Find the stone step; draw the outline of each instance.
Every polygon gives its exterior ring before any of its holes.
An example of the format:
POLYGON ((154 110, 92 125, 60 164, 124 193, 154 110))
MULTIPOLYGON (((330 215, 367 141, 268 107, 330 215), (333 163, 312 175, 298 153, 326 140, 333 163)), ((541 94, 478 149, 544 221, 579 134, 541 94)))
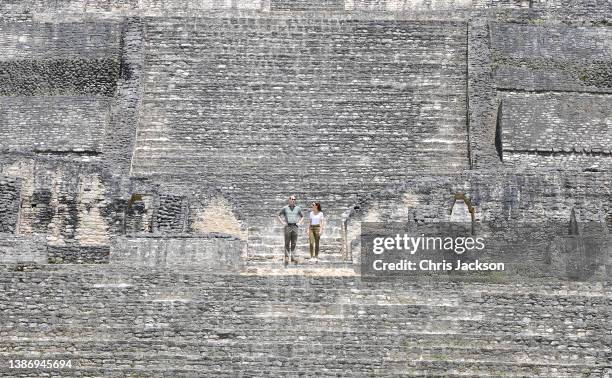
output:
MULTIPOLYGON (((562 302, 556 306, 555 311, 566 309, 575 309, 584 312, 592 308, 600 311, 609 307, 610 303, 608 299, 599 297, 585 298, 573 296, 556 296, 552 297, 509 293, 492 293, 485 296, 481 293, 464 294, 459 290, 441 286, 437 288, 445 294, 439 295, 428 291, 427 286, 421 287, 410 285, 378 288, 355 283, 356 277, 331 276, 314 279, 309 277, 277 277, 241 276, 234 282, 214 281, 188 282, 192 278, 188 275, 178 279, 174 282, 185 281, 185 286, 171 289, 160 284, 143 285, 137 281, 131 281, 127 277, 119 280, 110 280, 100 277, 95 281, 78 281, 80 277, 66 277, 75 281, 72 285, 52 280, 28 283, 0 279, 0 283, 5 284, 6 290, 0 293, 1 299, 19 304, 26 304, 22 294, 27 291, 38 298, 45 296, 61 298, 70 295, 76 298, 83 297, 87 299, 90 295, 84 295, 81 290, 86 290, 95 299, 97 295, 101 297, 121 295, 123 293, 137 293, 141 295, 154 295, 171 292, 188 293, 230 293, 239 297, 264 294, 272 290, 277 294, 287 294, 307 296, 323 291, 333 296, 341 295, 347 298, 359 299, 376 298, 399 298, 409 304, 417 300, 426 302, 476 304, 482 306, 498 307, 504 311, 515 308, 527 311, 544 307, 552 302, 562 302), (53 287, 37 287, 34 292, 31 285, 52 285, 53 287), (408 291, 412 289, 412 292, 397 292, 396 290, 408 291), (499 303, 495 302, 499 295, 499 303)), ((371 285, 384 285, 384 282, 372 282, 371 285)), ((437 290, 433 286, 430 290, 437 290)))
MULTIPOLYGON (((593 355, 610 352, 610 345, 604 341, 590 340, 588 346, 582 341, 573 345, 564 338, 549 336, 525 335, 485 337, 477 333, 455 333, 451 332, 404 334, 392 331, 388 332, 368 330, 310 330, 306 331, 293 327, 275 329, 274 330, 253 328, 244 330, 220 329, 204 329, 194 334, 186 334, 173 344, 196 345, 202 343, 223 342, 225 346, 237 343, 255 343, 269 339, 282 343, 296 342, 302 344, 314 343, 333 344, 340 340, 348 345, 357 344, 373 344, 363 340, 377 340, 389 346, 405 346, 411 349, 429 350, 447 348, 464 350, 473 349, 499 349, 515 351, 524 350, 553 350, 557 353, 574 352, 581 354, 593 355)), ((85 342, 136 342, 134 337, 119 333, 107 332, 103 329, 84 329, 84 333, 76 329, 63 329, 63 335, 54 335, 52 339, 44 337, 40 338, 32 335, 23 337, 12 335, 0 337, 0 351, 10 351, 8 344, 13 343, 23 345, 38 342, 46 343, 85 342)), ((162 337, 164 330, 152 330, 151 337, 162 337)), ((144 345, 158 342, 152 339, 139 341, 144 345)))
MULTIPOLYGON (((282 261, 284 254, 284 248, 266 248, 268 249, 256 250, 249 250, 247 254, 249 262, 254 261, 270 261, 268 260, 282 261)), ((337 250, 321 249, 318 256, 320 260, 328 260, 333 261, 340 260, 344 261, 342 250, 335 249, 337 250)), ((295 253, 294 253, 299 259, 306 260, 310 260, 310 253, 308 248, 296 248, 295 253)))
MULTIPOLYGON (((284 241, 280 239, 277 243, 257 244, 248 243, 247 247, 249 251, 258 252, 284 250, 284 241)), ((343 245, 340 243, 326 243, 325 241, 321 241, 319 245, 319 250, 336 251, 341 251, 343 245)), ((305 240, 301 242, 299 238, 296 246, 297 249, 306 250, 310 249, 310 244, 305 240)))
MULTIPOLYGON (((258 249, 277 248, 279 247, 284 248, 284 240, 280 239, 271 242, 263 243, 251 243, 249 242, 247 246, 251 249, 255 250, 258 249)), ((341 248, 343 243, 332 241, 321 240, 319 244, 319 249, 325 248, 328 249, 341 248)), ((309 248, 310 244, 306 238, 298 238, 297 242, 296 247, 303 248, 309 248)))
POLYGON ((435 359, 426 359, 415 361, 408 361, 402 366, 397 366, 395 370, 385 369, 387 374, 402 374, 402 372, 421 371, 431 374, 439 374, 443 372, 454 375, 459 374, 469 376, 533 376, 558 377, 593 376, 602 372, 605 368, 595 367, 588 363, 539 363, 517 362, 480 361, 476 362, 455 360, 445 360, 442 355, 435 359))
MULTIPOLYGON (((271 244, 265 245, 262 244, 258 245, 257 244, 253 245, 250 244, 247 246, 249 255, 274 255, 283 254, 285 248, 284 243, 280 243, 272 246, 271 244)), ((342 249, 342 245, 333 245, 325 244, 327 245, 320 244, 319 249, 320 253, 323 252, 330 254, 341 254, 342 249)), ((309 251, 311 245, 298 242, 295 247, 296 251, 305 252, 309 251)))
MULTIPOLYGON (((208 327, 238 331, 249 331, 253 329, 263 329, 273 333, 284 328, 297 327, 301 329, 309 328, 316 331, 323 331, 327 328, 337 331, 351 329, 357 332, 361 332, 369 329, 379 332, 395 332, 399 335, 404 334, 419 334, 436 332, 463 333, 472 333, 485 326, 482 322, 470 322, 466 321, 454 322, 442 319, 438 320, 432 319, 430 323, 421 324, 420 328, 410 323, 418 320, 414 318, 402 320, 393 319, 398 323, 393 326, 377 324, 368 325, 368 319, 333 319, 328 316, 311 317, 303 321, 296 316, 261 319, 261 317, 232 317, 232 321, 237 323, 235 327, 227 320, 223 322, 214 320, 212 316, 203 316, 202 319, 211 323, 208 327), (252 323, 246 326, 240 323, 252 323)), ((112 321, 101 321, 98 325, 91 321, 81 321, 57 325, 53 328, 46 324, 33 324, 27 327, 21 327, 12 323, 6 323, 14 328, 9 334, 0 333, 0 337, 32 337, 33 334, 42 332, 52 337, 62 336, 76 332, 81 328, 85 333, 130 334, 140 338, 146 334, 154 334, 158 331, 160 336, 177 337, 183 332, 205 336, 211 334, 196 327, 190 327, 188 319, 157 324, 123 325, 114 326, 112 321)), ((576 339, 576 347, 571 347, 575 342, 565 343, 563 336, 572 330, 560 329, 548 333, 546 325, 541 325, 540 329, 534 329, 533 334, 557 337, 559 348, 565 346, 565 350, 576 350, 599 339, 597 333, 605 333, 607 328, 603 325, 593 327, 593 331, 589 334, 576 339)), ((493 326, 501 327, 497 332, 482 333, 481 339, 504 337, 511 333, 519 334, 522 330, 520 325, 510 325, 506 322, 493 322, 493 326)))
MULTIPOLYGON (((371 316, 385 315, 386 319, 402 320, 421 317, 428 319, 454 319, 459 323, 474 324, 487 321, 502 323, 512 327, 517 325, 522 327, 521 335, 529 335, 530 331, 542 330, 545 326, 543 335, 554 333, 560 329, 568 329, 568 343, 575 338, 592 334, 592 330, 601 327, 608 321, 601 318, 607 309, 594 310, 584 316, 585 320, 578 326, 568 327, 566 320, 576 308, 560 311, 552 317, 548 316, 545 308, 534 311, 499 312, 498 307, 446 303, 442 304, 424 301, 420 303, 408 304, 397 303, 397 299, 375 298, 369 301, 343 297, 337 298, 335 302, 328 302, 325 292, 319 292, 311 296, 288 295, 278 296, 272 291, 269 295, 274 300, 237 298, 231 301, 222 297, 210 299, 202 292, 203 296, 158 295, 143 299, 136 293, 124 296, 121 301, 109 302, 109 308, 97 310, 104 321, 110 316, 121 316, 121 311, 137 311, 146 308, 148 319, 152 321, 162 314, 158 321, 162 323, 166 320, 177 319, 192 312, 201 312, 203 316, 210 316, 229 311, 240 317, 253 317, 280 316, 288 318, 300 315, 307 319, 335 315, 343 317, 346 321, 357 320, 371 316), (178 314, 170 316, 163 315, 169 305, 178 314)), ((99 304, 94 300, 76 300, 73 305, 64 307, 52 306, 48 309, 41 309, 31 305, 22 310, 15 309, 8 313, 0 313, 0 320, 16 326, 26 324, 45 325, 47 321, 33 318, 29 321, 28 315, 41 315, 59 317, 57 325, 64 319, 68 319, 82 314, 75 308, 82 308, 95 312, 99 304)), ((139 315, 135 320, 143 320, 139 315)))
MULTIPOLYGON (((0 368, 0 376, 4 377, 37 378, 45 376, 70 376, 70 374, 76 374, 75 370, 78 371, 79 376, 88 377, 97 377, 122 378, 134 376, 143 377, 159 377, 168 376, 168 371, 172 372, 172 377, 182 378, 197 376, 203 369, 202 367, 186 368, 181 367, 165 368, 158 368, 146 367, 142 365, 137 361, 127 361, 123 360, 117 361, 117 365, 111 365, 110 359, 104 368, 78 365, 78 368, 58 370, 38 369, 20 369, 0 368)), ((207 368, 206 371, 214 372, 215 377, 223 377, 262 376, 265 371, 228 370, 214 369, 207 368)), ((291 374, 297 374, 300 372, 291 372, 291 374)), ((73 361, 73 366, 76 366, 73 361)))
MULTIPOLYGON (((133 287, 129 285, 100 284, 82 288, 83 292, 77 292, 72 289, 59 287, 55 290, 43 290, 29 293, 27 299, 20 295, 25 291, 22 287, 14 287, 2 293, 0 297, 5 303, 11 303, 13 308, 0 314, 0 318, 16 316, 22 312, 49 313, 65 311, 71 312, 80 306, 97 310, 100 297, 107 300, 109 304, 121 306, 129 304, 133 306, 163 306, 165 301, 170 302, 176 308, 189 308, 203 304, 208 304, 203 310, 211 310, 218 306, 230 306, 236 303, 250 304, 254 306, 283 306, 292 304, 296 310, 304 303, 317 307, 339 307, 348 309, 354 306, 360 306, 364 309, 382 311, 394 311, 399 308, 406 314, 421 310, 422 305, 428 308, 451 308, 458 307, 475 311, 475 319, 495 318, 512 320, 527 327, 539 321, 548 322, 566 322, 567 318, 579 311, 582 322, 602 322, 600 315, 608 310, 609 304, 605 301, 598 303, 594 302, 585 308, 581 303, 567 303, 552 310, 549 304, 543 303, 537 305, 517 300, 513 303, 489 303, 464 297, 446 295, 440 296, 417 292, 407 294, 377 290, 340 290, 325 284, 321 285, 309 284, 309 288, 284 287, 279 278, 278 282, 270 281, 269 285, 238 286, 174 287, 133 287), (48 307, 43 308, 31 300, 52 295, 59 301, 49 301, 48 307), (71 296, 71 303, 63 303, 58 299, 71 296), (293 303, 298 298, 300 303, 293 303)), ((306 266, 297 265, 277 268, 281 270, 324 270, 330 268, 322 265, 306 266)), ((284 285, 291 285, 291 281, 296 281, 307 277, 292 277, 284 285)), ((335 267, 354 267, 349 264, 337 263, 335 267)), ((576 329, 583 328, 583 324, 575 324, 576 329)), ((316 279, 323 281, 328 277, 321 277, 316 279)))
MULTIPOLYGON (((54 356, 55 359, 69 359, 74 356, 81 359, 80 368, 91 369, 110 367, 121 368, 133 367, 136 363, 144 371, 167 370, 169 366, 180 365, 182 370, 203 369, 212 373, 231 371, 257 371, 277 375, 285 375, 297 371, 319 371, 344 375, 360 374, 377 375, 426 373, 435 375, 442 374, 451 374, 480 375, 480 373, 511 375, 539 375, 563 377, 605 372, 607 368, 586 363, 556 363, 550 362, 542 363, 520 362, 476 361, 444 360, 441 355, 430 359, 425 358, 415 361, 399 361, 382 358, 373 358, 367 353, 363 353, 359 359, 347 354, 337 353, 321 359, 309 360, 297 354, 288 357, 274 356, 256 356, 231 354, 207 356, 203 359, 200 354, 187 355, 135 355, 114 350, 102 353, 85 353, 74 355, 66 353, 54 356)), ((20 357, 16 355, 5 356, 9 359, 20 357)))
MULTIPOLYGON (((247 265, 250 266, 257 263, 279 263, 284 261, 284 255, 281 251, 280 253, 270 253, 262 254, 264 253, 253 254, 249 253, 248 258, 247 265)), ((350 261, 345 260, 341 253, 337 253, 329 254, 331 253, 320 252, 318 259, 318 263, 327 262, 339 262, 350 263, 350 261)), ((309 256, 308 252, 299 251, 295 255, 300 263, 315 263, 314 259, 309 256)))
MULTIPOLYGON (((478 332, 435 331, 431 332, 427 331, 412 333, 376 330, 330 329, 319 328, 306 330, 293 327, 277 327, 272 334, 270 328, 261 327, 243 328, 239 329, 200 327, 196 333, 185 334, 181 342, 196 343, 206 340, 222 339, 228 341, 252 340, 256 341, 266 337, 273 337, 280 342, 300 341, 305 342, 316 341, 323 342, 327 341, 332 343, 338 338, 357 343, 367 340, 374 340, 376 335, 383 336, 379 339, 392 345, 397 344, 412 343, 418 347, 429 348, 449 347, 492 348, 519 348, 551 347, 560 351, 580 349, 584 351, 610 350, 610 346, 605 339, 595 340, 589 338, 589 346, 585 345, 586 336, 574 338, 562 337, 558 335, 544 335, 526 334, 484 336, 478 332)), ((132 336, 114 332, 103 327, 84 327, 82 333, 76 328, 50 329, 53 339, 61 340, 92 339, 90 340, 121 339, 132 336)), ((0 337, 0 341, 23 341, 40 340, 41 338, 31 335, 27 336, 5 335, 0 337)), ((164 329, 151 329, 151 336, 163 336, 164 329)), ((268 320, 266 324, 274 324, 273 320, 268 320)))
POLYGON ((101 292, 120 292, 128 290, 154 291, 169 285, 181 284, 187 290, 211 288, 221 290, 249 290, 258 287, 268 291, 271 286, 278 291, 286 291, 306 293, 323 287, 332 292, 342 292, 352 296, 401 295, 412 297, 435 298, 439 300, 452 298, 482 304, 520 306, 524 305, 537 307, 545 304, 562 308, 574 304, 585 310, 594 306, 604 308, 612 303, 608 295, 601 285, 594 283, 530 284, 530 282, 505 284, 479 283, 433 282, 429 280, 418 281, 384 281, 376 282, 362 281, 360 277, 323 277, 314 281, 308 277, 276 278, 227 274, 213 274, 196 270, 167 268, 114 266, 99 264, 68 264, 30 265, 24 268, 18 264, 0 264, 0 283, 5 287, 0 293, 0 297, 8 298, 9 294, 15 296, 13 300, 19 300, 26 290, 45 295, 51 294, 63 296, 69 293, 80 292, 83 288, 101 292))
POLYGON ((511 303, 524 301, 534 306, 545 304, 563 306, 575 302, 586 308, 595 305, 611 305, 611 300, 606 286, 596 282, 568 282, 551 280, 547 282, 525 279, 520 282, 497 283, 485 282, 456 282, 432 279, 409 281, 383 281, 377 282, 365 281, 360 278, 330 277, 318 280, 297 277, 290 279, 282 280, 263 277, 248 277, 227 273, 213 273, 192 268, 111 266, 106 264, 57 264, 31 265, 24 267, 19 264, 0 264, 0 283, 6 284, 0 295, 10 292, 16 287, 19 291, 25 287, 38 292, 51 291, 59 285, 68 290, 73 289, 104 287, 105 283, 123 282, 135 287, 148 288, 179 285, 187 288, 197 286, 207 286, 223 288, 244 288, 275 285, 280 289, 295 290, 309 290, 311 286, 325 286, 334 291, 345 291, 349 293, 365 294, 392 293, 406 295, 417 295, 443 297, 439 292, 444 291, 444 296, 473 300, 478 300, 483 303, 498 297, 511 303))
POLYGON ((609 349, 583 351, 583 350, 559 351, 554 348, 525 348, 520 346, 508 347, 483 348, 466 346, 460 347, 450 347, 444 346, 429 348, 403 343, 372 343, 339 339, 332 342, 292 340, 280 341, 269 338, 260 340, 210 339, 197 342, 178 341, 169 345, 159 345, 159 340, 123 339, 56 339, 52 340, 4 341, 0 348, 0 355, 27 355, 34 351, 40 350, 49 355, 63 354, 67 351, 72 351, 73 358, 83 355, 88 355, 93 351, 111 351, 119 349, 133 355, 143 354, 155 349, 155 355, 161 357, 178 357, 182 354, 204 353, 209 357, 221 357, 238 353, 254 358, 258 356, 289 358, 296 355, 303 355, 306 360, 315 361, 330 354, 338 354, 345 358, 354 358, 357 363, 366 350, 375 351, 378 347, 385 351, 379 357, 387 361, 416 361, 424 359, 440 359, 470 362, 489 361, 546 364, 566 363, 579 364, 589 363, 593 366, 605 366, 605 357, 610 353, 609 349))
POLYGON ((323 259, 321 258, 317 261, 313 259, 300 257, 294 258, 298 263, 289 261, 287 265, 285 266, 284 258, 258 260, 256 259, 248 261, 242 269, 243 272, 252 272, 252 269, 257 269, 270 268, 274 269, 281 268, 287 269, 296 266, 303 267, 306 269, 315 269, 319 268, 323 269, 344 268, 351 268, 354 273, 357 270, 352 263, 341 258, 333 259, 323 259))
MULTIPOLYGON (((469 335, 453 335, 467 338, 461 346, 441 344, 437 346, 420 345, 415 339, 415 335, 418 339, 428 335, 422 334, 410 335, 372 334, 370 338, 356 334, 346 337, 345 333, 333 333, 326 337, 309 338, 309 332, 286 333, 279 329, 279 338, 274 330, 223 331, 207 334, 190 332, 184 335, 174 335, 162 330, 149 330, 141 332, 148 337, 132 336, 116 330, 109 334, 100 329, 97 334, 78 334, 78 328, 70 332, 50 338, 36 339, 30 333, 27 339, 17 336, 1 338, 0 356, 8 354, 28 354, 42 350, 47 354, 61 353, 68 350, 86 352, 98 345, 131 345, 129 349, 137 352, 141 349, 148 350, 150 345, 158 345, 156 350, 187 352, 191 350, 214 348, 233 350, 237 352, 245 348, 255 351, 263 345, 271 345, 267 349, 272 352, 274 345, 295 345, 295 349, 310 348, 314 345, 326 346, 329 351, 338 350, 383 349, 389 357, 403 361, 417 360, 445 353, 451 359, 471 361, 496 359, 500 361, 514 360, 518 362, 579 362, 589 361, 594 365, 605 365, 610 352, 609 345, 594 345, 587 348, 569 347, 559 342, 550 346, 534 344, 509 344, 490 346, 472 346, 468 343, 469 335), (179 337, 168 345, 161 342, 170 336, 179 337)), ((480 337, 473 340, 479 344, 487 341, 480 337)), ((108 350, 102 346, 99 350, 108 350)))
MULTIPOLYGON (((271 247, 284 246, 284 237, 263 237, 256 241, 252 240, 248 240, 248 246, 253 248, 260 247, 271 247)), ((342 242, 341 238, 329 238, 327 239, 320 239, 320 247, 342 247, 342 242)), ((297 241, 297 246, 306 247, 310 245, 308 237, 299 235, 297 241)))
MULTIPOLYGON (((396 331, 400 334, 408 333, 453 331, 456 333, 465 332, 469 333, 480 332, 483 338, 502 336, 509 334, 537 334, 562 338, 569 337, 578 340, 582 337, 590 338, 605 334, 609 326, 604 322, 588 322, 582 329, 558 322, 537 321, 526 328, 524 324, 511 320, 485 320, 455 319, 451 316, 433 316, 424 321, 422 317, 395 317, 384 320, 384 314, 371 313, 353 314, 333 311, 328 314, 323 313, 307 314, 283 310, 275 311, 273 307, 268 313, 240 315, 233 312, 231 318, 222 318, 229 311, 198 313, 198 318, 206 322, 206 327, 215 328, 248 329, 266 326, 271 331, 286 327, 303 327, 302 329, 322 330, 329 329, 341 330, 348 329, 359 330, 396 331), (373 320, 383 316, 383 320, 377 322, 373 320)), ((67 314, 53 323, 31 320, 5 320, 5 325, 12 328, 10 332, 1 332, 0 336, 21 336, 42 332, 47 334, 55 328, 59 333, 64 328, 104 330, 110 332, 142 333, 157 329, 165 331, 170 335, 175 329, 179 332, 201 332, 202 328, 191 324, 193 313, 186 314, 164 319, 162 314, 171 306, 166 302, 166 308, 158 309, 159 322, 147 323, 147 317, 142 318, 142 323, 134 323, 135 314, 121 318, 118 314, 96 314, 98 319, 80 318, 67 314)), ((151 319, 155 319, 155 311, 149 309, 151 319)))
MULTIPOLYGON (((284 235, 282 229, 277 232, 273 231, 271 232, 252 234, 249 230, 249 238, 247 239, 250 245, 253 242, 258 242, 265 245, 268 244, 278 245, 279 244, 284 244, 284 235)), ((320 243, 324 244, 340 244, 343 242, 343 238, 340 235, 336 236, 331 236, 323 235, 320 239, 320 243)), ((303 238, 303 239, 308 240, 308 236, 305 229, 302 229, 298 234, 298 241, 303 238)))

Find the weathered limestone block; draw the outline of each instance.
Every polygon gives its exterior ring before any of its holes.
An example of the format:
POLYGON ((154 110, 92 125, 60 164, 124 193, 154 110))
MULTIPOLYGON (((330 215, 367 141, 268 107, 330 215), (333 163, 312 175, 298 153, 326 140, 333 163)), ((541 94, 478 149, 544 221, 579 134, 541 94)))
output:
POLYGON ((270 10, 273 11, 343 11, 345 7, 345 0, 310 0, 312 1, 304 0, 270 0, 270 10))
POLYGON ((30 263, 41 264, 46 264, 48 260, 47 255, 47 250, 45 244, 44 236, 40 235, 32 235, 24 236, 4 233, 0 233, 0 264, 30 263))
POLYGON ((189 207, 187 198, 183 196, 165 194, 161 194, 159 207, 156 211, 156 226, 158 231, 167 232, 184 232, 187 226, 187 220, 189 207))
POLYGON ((7 233, 15 233, 17 228, 20 202, 20 180, 13 177, 5 176, 0 174, 0 232, 7 233))
POLYGON ((581 91, 600 93, 610 93, 612 89, 612 47, 607 43, 612 37, 612 32, 609 27, 583 27, 552 25, 525 25, 491 22, 491 42, 495 83, 498 88, 524 90, 581 91))
POLYGON ((184 235, 180 237, 176 236, 163 238, 157 237, 121 237, 113 239, 110 255, 110 263, 128 266, 152 266, 156 267, 169 266, 191 266, 196 268, 211 269, 219 271, 238 271, 241 266, 241 257, 244 252, 245 242, 232 237, 215 235, 202 236, 184 235))
POLYGON ((18 216, 17 233, 22 234, 30 234, 36 230, 43 232, 50 220, 51 215, 48 206, 51 197, 44 193, 39 192, 34 196, 35 191, 34 172, 32 162, 23 161, 7 166, 3 166, 3 173, 9 176, 20 178, 21 186, 19 202, 20 204, 18 216), (40 224, 43 229, 36 227, 40 224))
POLYGON ((21 96, 17 97, 6 97, 0 98, 0 133, 5 136, 0 140, 0 149, 21 152, 26 151, 91 154, 100 153, 108 121, 110 106, 109 100, 101 97, 91 96, 21 96))
POLYGON ((153 231, 154 211, 154 203, 156 199, 156 194, 146 194, 134 193, 131 197, 126 206, 123 224, 124 232, 128 234, 133 233, 140 233, 142 232, 149 233, 153 231))
POLYGON ((108 245, 110 238, 107 220, 103 217, 101 213, 106 204, 105 194, 105 189, 98 175, 82 176, 77 193, 78 213, 78 223, 75 235, 75 240, 82 246, 101 246, 108 245))
POLYGON ((486 17, 480 16, 470 20, 468 28, 468 57, 467 61, 469 74, 467 80, 468 104, 469 151, 470 167, 476 169, 499 167, 500 159, 495 149, 495 122, 497 102, 497 94, 491 80, 492 70, 492 60, 490 43, 490 31, 486 17))
POLYGON ((245 239, 246 235, 243 227, 234 214, 232 209, 227 200, 222 197, 215 197, 201 210, 196 210, 196 217, 191 226, 192 230, 197 233, 220 233, 234 236, 240 239, 245 239))
POLYGON ((110 250, 110 245, 96 246, 86 246, 75 244, 69 244, 57 245, 48 243, 47 251, 48 263, 53 264, 104 264, 109 262, 110 250))
POLYGON ((565 169, 583 169, 612 170, 612 117, 609 111, 612 101, 609 95, 584 93, 539 93, 505 92, 502 97, 501 116, 499 120, 503 147, 504 164, 529 169, 539 167, 557 167, 565 169))

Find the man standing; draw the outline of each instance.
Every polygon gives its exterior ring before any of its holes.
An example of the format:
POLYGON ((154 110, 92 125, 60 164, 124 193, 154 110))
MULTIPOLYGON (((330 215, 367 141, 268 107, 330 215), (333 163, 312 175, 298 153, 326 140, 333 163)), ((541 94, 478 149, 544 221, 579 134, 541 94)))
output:
POLYGON ((289 259, 297 265, 297 260, 295 254, 295 250, 297 242, 298 232, 298 226, 302 225, 304 217, 301 208, 296 205, 296 197, 292 194, 289 198, 289 203, 280 210, 277 216, 280 223, 284 225, 284 235, 285 251, 284 264, 287 266, 289 259))

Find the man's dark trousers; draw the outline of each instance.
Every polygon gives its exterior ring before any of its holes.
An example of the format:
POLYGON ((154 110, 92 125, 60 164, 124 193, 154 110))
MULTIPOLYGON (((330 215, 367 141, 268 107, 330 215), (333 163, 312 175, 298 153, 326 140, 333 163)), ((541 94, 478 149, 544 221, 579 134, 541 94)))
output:
POLYGON ((295 259, 295 250, 297 242, 298 232, 298 228, 297 224, 287 224, 284 229, 285 253, 285 258, 288 258, 291 252, 291 260, 295 259))

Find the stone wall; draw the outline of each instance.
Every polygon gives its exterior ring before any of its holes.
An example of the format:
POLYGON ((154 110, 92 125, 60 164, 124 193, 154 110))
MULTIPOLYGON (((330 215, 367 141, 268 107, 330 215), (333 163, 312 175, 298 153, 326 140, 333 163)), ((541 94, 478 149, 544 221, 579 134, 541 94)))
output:
POLYGON ((458 11, 478 9, 504 9, 537 10, 554 16, 570 10, 575 16, 604 18, 608 17, 606 0, 324 0, 310 1, 264 0, 203 0, 195 2, 188 0, 132 0, 128 1, 114 0, 95 1, 79 0, 59 0, 52 3, 42 0, 8 0, 2 3, 1 12, 8 14, 28 14, 44 19, 71 16, 82 17, 86 15, 107 18, 118 18, 137 15, 148 16, 185 16, 223 11, 272 12, 276 11, 309 12, 358 12, 379 14, 383 12, 402 13, 448 11, 458 11))
POLYGON ((594 23, 586 26, 561 24, 549 25, 545 18, 533 17, 509 22, 492 22, 490 26, 493 82, 498 91, 501 104, 498 108, 497 125, 499 138, 497 142, 498 157, 506 164, 521 169, 547 168, 608 171, 612 162, 609 152, 611 123, 608 106, 610 99, 610 73, 612 69, 612 50, 607 42, 610 38, 610 29, 603 24, 594 23))
POLYGON ((491 26, 491 41, 493 54, 494 78, 497 87, 501 89, 587 92, 610 93, 612 84, 609 72, 612 64, 612 47, 607 43, 612 37, 612 33, 609 28, 604 26, 590 27, 526 25, 494 22, 491 26))
POLYGON ((227 236, 216 235, 197 237, 190 235, 183 235, 183 237, 176 237, 154 238, 148 237, 128 238, 122 237, 114 240, 110 253, 110 264, 121 264, 125 266, 142 266, 157 267, 180 266, 202 269, 209 269, 217 271, 240 271, 242 263, 241 258, 244 252, 245 242, 238 239, 227 236))
POLYGON ((543 167, 572 169, 578 167, 585 169, 607 171, 612 167, 612 155, 610 149, 612 145, 612 119, 609 111, 612 100, 609 95, 598 95, 582 93, 562 93, 558 92, 537 94, 510 92, 505 92, 502 98, 502 105, 500 109, 500 125, 504 163, 528 169, 543 167))
POLYGON ((48 264, 48 259, 47 248, 44 240, 44 236, 23 236, 4 233, 0 233, 0 264, 21 264, 25 265, 32 264, 48 264))
POLYGON ((102 266, 94 270, 82 265, 48 266, 43 269, 1 267, 0 282, 6 289, 1 293, 0 310, 0 354, 6 359, 45 357, 72 361, 73 369, 55 370, 0 368, 3 375, 34 376, 77 373, 86 376, 157 376, 168 374, 183 376, 209 374, 217 376, 258 375, 287 376, 320 372, 330 376, 366 376, 387 374, 446 375, 453 371, 479 376, 507 374, 525 376, 604 376, 610 372, 607 313, 611 302, 606 288, 597 283, 545 282, 536 287, 529 283, 367 282, 355 277, 313 277, 297 276, 267 277, 209 273, 204 271, 162 268, 136 270, 132 267, 102 266))
POLYGON ((12 177, 0 176, 0 232, 5 232, 14 233, 16 228, 20 204, 19 198, 20 188, 20 182, 12 177))
POLYGON ((416 175, 407 180, 403 186, 374 195, 354 205, 359 209, 351 211, 350 217, 358 220, 403 222, 412 221, 450 221, 450 214, 457 193, 463 193, 468 195, 472 204, 475 208, 475 220, 485 222, 509 219, 526 222, 551 221, 569 222, 573 209, 584 222, 605 222, 608 215, 612 210, 610 205, 612 177, 597 172, 569 173, 555 171, 515 173, 513 169, 498 170, 494 176, 489 172, 472 170, 457 174, 421 176, 416 175))
MULTIPOLYGON (((216 376, 309 375, 435 375, 606 376, 610 374, 606 313, 610 306, 610 232, 612 228, 610 84, 611 61, 609 3, 601 0, 317 1, 258 0, 6 1, 0 3, 0 250, 0 353, 0 359, 72 358, 74 371, 19 370, 0 366, 0 375, 191 376, 207 371, 216 376), (365 221, 429 223, 452 220, 471 222, 514 227, 500 239, 528 233, 520 224, 553 221, 576 238, 551 247, 511 245, 512 275, 487 274, 460 280, 447 276, 420 280, 366 281, 357 269, 360 227, 365 221), (303 227, 298 238, 298 265, 283 266, 283 229, 273 219, 292 193, 302 207, 320 200, 328 222, 318 265, 305 257, 308 247, 303 227), (599 226, 599 245, 582 242, 593 222, 599 226)), ((554 231, 543 226, 530 240, 554 231)))
MULTIPOLYGON (((489 172, 471 170, 459 175, 414 176, 398 189, 383 192, 355 204, 354 208, 348 215, 347 244, 350 250, 348 254, 357 259, 360 252, 361 222, 392 222, 424 224, 428 223, 457 221, 452 213, 458 195, 466 195, 474 211, 475 226, 482 224, 479 235, 494 236, 487 233, 491 225, 497 225, 505 230, 502 237, 512 241, 513 245, 504 250, 508 254, 498 258, 512 263, 515 268, 511 274, 516 274, 516 270, 542 276, 572 277, 579 273, 572 269, 574 256, 566 252, 572 241, 555 239, 553 235, 568 235, 569 223, 576 222, 583 227, 596 223, 601 228, 593 238, 604 245, 610 245, 609 232, 612 227, 612 207, 611 176, 598 173, 565 173, 552 171, 545 173, 516 173, 511 170, 498 170, 493 177, 489 172), (540 240, 532 231, 520 233, 525 224, 533 229, 546 229, 552 227, 550 233, 544 235, 549 247, 543 248, 537 244, 540 240), (543 258, 553 253, 562 265, 555 265, 552 258, 543 258)), ((589 279, 609 281, 610 266, 608 262, 610 251, 605 248, 590 252, 598 256, 592 260, 594 269, 588 274, 589 279)), ((468 218, 463 221, 473 222, 468 218)))
POLYGON ((69 59, 78 57, 93 59, 103 59, 119 55, 119 49, 120 31, 115 23, 101 22, 56 23, 9 22, 0 24, 1 31, 4 37, 0 45, 0 58, 3 62, 13 60, 69 59))
POLYGON ((14 151, 33 151, 74 152, 95 154, 101 152, 106 125, 109 117, 109 100, 101 97, 87 97, 65 96, 41 97, 21 96, 17 97, 6 97, 0 100, 0 133, 7 136, 0 142, 0 149, 14 151))
POLYGON ((0 24, 0 31, 5 37, 0 45, 0 73, 3 79, 0 85, 0 95, 44 96, 63 95, 113 95, 116 87, 116 79, 119 73, 119 32, 115 23, 50 23, 10 22, 0 24))

